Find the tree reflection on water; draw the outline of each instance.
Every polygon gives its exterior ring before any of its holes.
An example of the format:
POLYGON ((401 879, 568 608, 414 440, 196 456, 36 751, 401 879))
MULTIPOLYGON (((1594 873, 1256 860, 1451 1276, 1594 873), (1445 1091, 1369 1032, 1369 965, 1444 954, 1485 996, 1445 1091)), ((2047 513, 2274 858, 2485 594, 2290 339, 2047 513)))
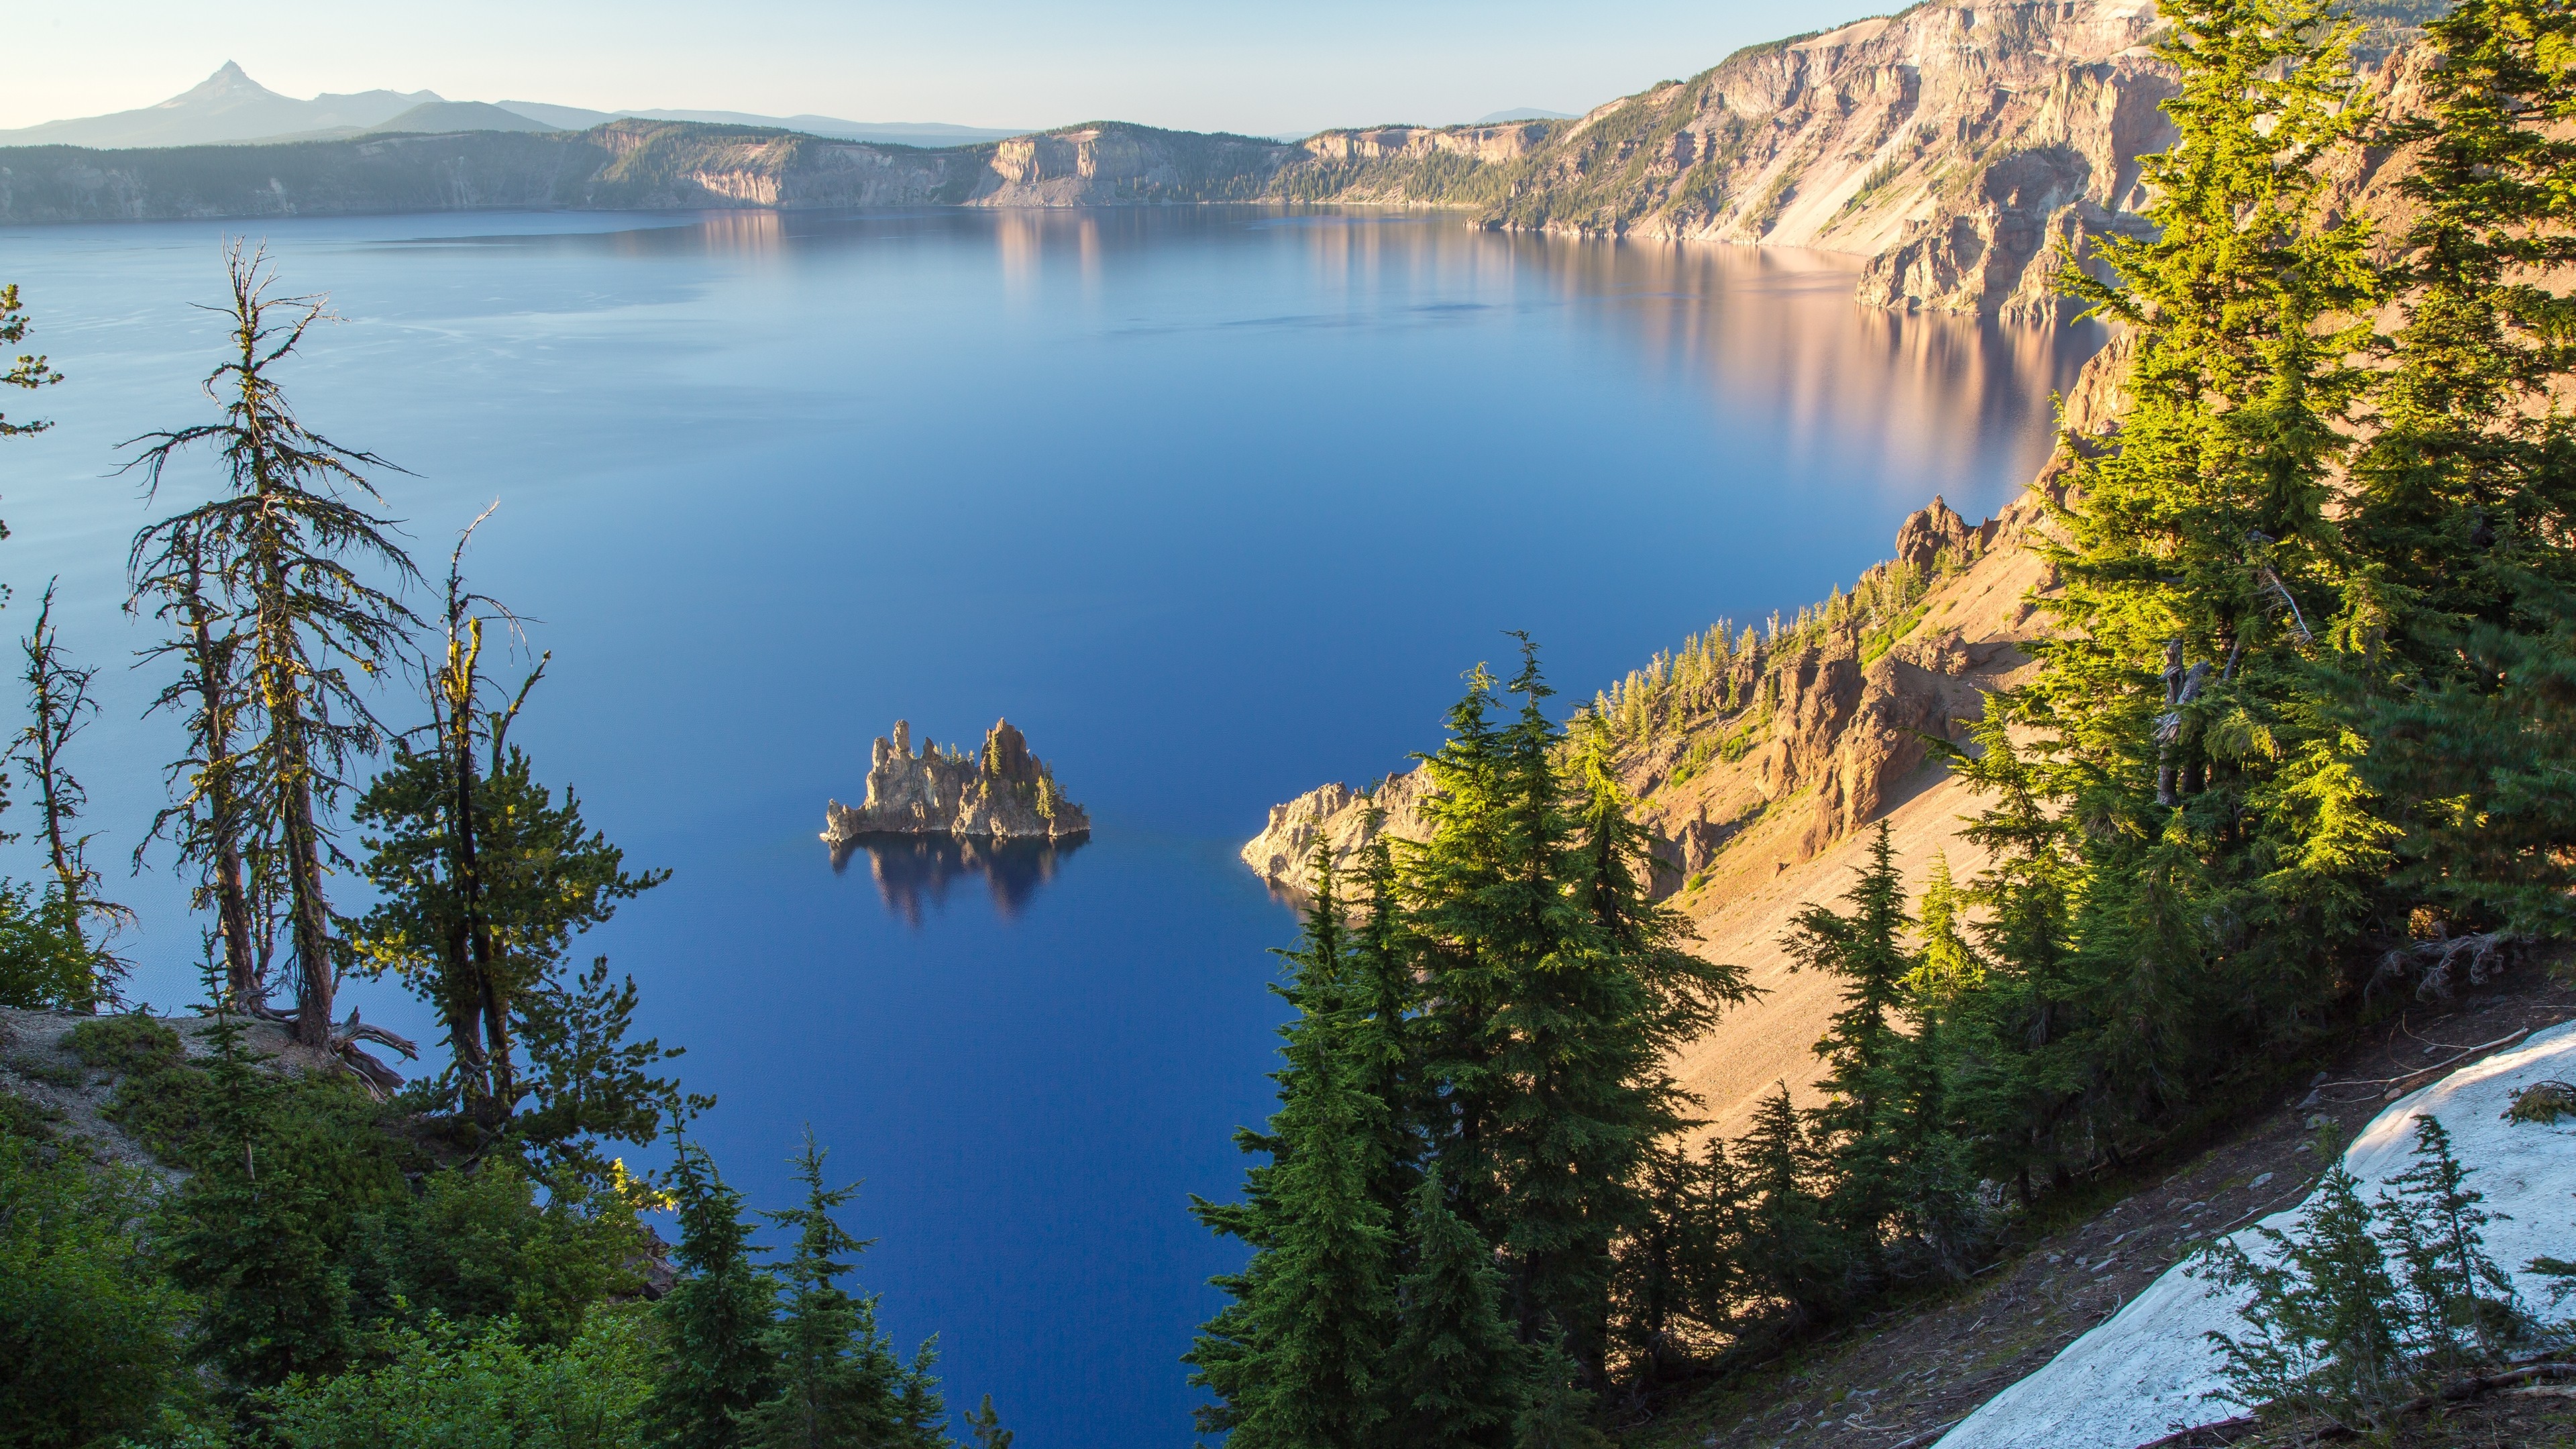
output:
POLYGON ((1015 918, 1036 891, 1053 878, 1061 862, 1087 842, 1082 838, 1060 841, 1028 840, 995 841, 939 835, 867 835, 829 848, 834 872, 845 872, 853 857, 864 852, 885 907, 913 927, 921 924, 925 902, 932 910, 944 910, 950 885, 971 875, 985 878, 996 912, 1005 919, 1015 918))

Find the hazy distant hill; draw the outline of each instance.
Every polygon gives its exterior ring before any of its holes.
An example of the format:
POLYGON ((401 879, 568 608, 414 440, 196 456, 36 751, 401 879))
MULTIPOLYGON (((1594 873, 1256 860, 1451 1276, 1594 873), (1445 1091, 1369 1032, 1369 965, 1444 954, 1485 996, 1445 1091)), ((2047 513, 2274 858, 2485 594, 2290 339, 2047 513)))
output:
POLYGON ((443 103, 443 98, 428 90, 409 93, 375 90, 353 94, 325 94, 306 102, 278 94, 253 82, 236 63, 228 61, 203 83, 155 106, 101 116, 53 121, 26 128, 0 131, 0 146, 65 145, 99 148, 182 146, 244 141, 318 131, 354 131, 371 127, 421 105, 443 103))
POLYGON ((1481 117, 1468 124, 1477 125, 1497 125, 1515 122, 1541 120, 1571 120, 1577 118, 1576 114, 1560 112, 1533 107, 1524 107, 1494 112, 1481 117))
POLYGON ((782 129, 829 138, 932 148, 940 148, 1004 140, 1029 131, 971 127, 942 123, 868 123, 812 114, 777 117, 728 111, 669 109, 634 109, 606 112, 543 103, 503 100, 498 107, 563 129, 585 129, 620 117, 782 129))
POLYGON ((373 132, 411 132, 585 130, 624 117, 770 128, 840 139, 933 148, 997 141, 1026 132, 940 123, 868 123, 810 114, 776 117, 726 111, 628 109, 610 112, 530 101, 451 102, 431 91, 325 94, 306 102, 272 92, 253 81, 236 63, 228 61, 205 82, 156 106, 101 116, 53 121, 0 133, 0 147, 61 145, 100 149, 333 140, 373 132))

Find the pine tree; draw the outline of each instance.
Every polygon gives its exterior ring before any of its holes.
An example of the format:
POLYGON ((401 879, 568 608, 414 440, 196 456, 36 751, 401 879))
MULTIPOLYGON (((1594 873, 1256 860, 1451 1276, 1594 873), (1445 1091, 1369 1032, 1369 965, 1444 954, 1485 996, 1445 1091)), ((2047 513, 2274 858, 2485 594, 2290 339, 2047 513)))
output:
POLYGON ((1937 853, 1929 869, 1917 923, 1920 965, 1908 985, 1917 998, 1944 1009, 1982 983, 1983 967, 1967 937, 1967 899, 1964 891, 1957 885, 1945 853, 1937 853))
POLYGON ((361 470, 391 466, 375 455, 342 447, 306 427, 290 409, 271 373, 327 314, 320 298, 274 296, 265 256, 235 244, 227 256, 233 356, 207 377, 206 389, 226 406, 223 421, 144 435, 145 450, 133 461, 156 492, 169 464, 186 448, 209 443, 223 456, 227 494, 145 528, 130 551, 138 577, 165 572, 151 563, 197 548, 227 610, 241 619, 242 693, 256 710, 256 734, 242 755, 243 795, 263 812, 258 833, 275 832, 298 990, 296 1035, 308 1047, 333 1048, 338 951, 325 881, 331 807, 345 788, 349 760, 375 750, 381 734, 369 710, 365 684, 402 652, 413 616, 370 575, 389 576, 398 588, 418 575, 388 522, 350 499, 380 500, 361 470))
POLYGON ((167 1202, 168 1224, 162 1238, 171 1279, 200 1300, 195 1325, 198 1355, 234 1386, 251 1389, 275 1386, 294 1374, 321 1375, 338 1371, 351 1348, 351 1284, 324 1230, 337 1184, 317 1181, 278 1140, 272 1126, 280 1114, 278 1080, 254 1065, 237 1018, 220 1014, 211 1030, 209 1117, 186 1181, 167 1202))
POLYGON ((1391 1225, 1402 1221, 1420 1178, 1430 1122, 1440 1108, 1423 1079, 1417 1015, 1423 1005, 1415 968, 1420 955, 1399 892, 1395 865, 1382 811, 1372 808, 1367 817, 1367 841, 1360 853, 1365 915, 1350 929, 1350 953, 1354 1009, 1360 1013, 1357 1048, 1359 1090, 1381 1104, 1379 1152, 1387 1166, 1374 1195, 1391 1225))
POLYGON ((2030 753, 2012 737, 2016 701, 1991 695, 1984 715, 1970 728, 1975 754, 1958 754, 1955 765, 1992 803, 1962 831, 1966 838, 1991 852, 1993 860, 1967 895, 1985 914, 1975 931, 1985 971, 1976 989, 1960 997, 1946 1016, 1945 1073, 1949 1110, 1968 1135, 1977 1172, 1993 1181, 2014 1183, 2025 1206, 2034 1199, 2034 1173, 2063 1174, 2089 1150, 2078 1112, 2093 1083, 2090 1025, 2080 1006, 2071 916, 2085 873, 2061 819, 2049 806, 2067 769, 2061 760, 2030 753))
POLYGON ((1378 1198, 1390 1166, 1379 1150, 1384 1107, 1357 1086, 1364 1067, 1345 945, 1346 929, 1328 852, 1318 846, 1315 900, 1300 949, 1281 953, 1291 966, 1290 981, 1276 988, 1299 1014, 1283 1031, 1285 1064, 1278 1074, 1280 1106, 1265 1134, 1240 1134, 1245 1150, 1269 1153, 1272 1162, 1247 1174, 1246 1201, 1235 1205, 1193 1204, 1203 1222, 1256 1248, 1244 1272, 1216 1280, 1237 1300, 1207 1324, 1186 1360, 1196 1367, 1192 1383, 1210 1388, 1222 1402, 1201 1417, 1206 1428, 1227 1430, 1233 1449, 1358 1449, 1371 1443, 1387 1410, 1377 1381, 1391 1329, 1393 1228, 1378 1198))
POLYGON ((953 1449, 954 1442, 946 1431, 947 1412, 935 1372, 937 1357, 935 1336, 917 1346, 911 1362, 902 1369, 897 1390, 895 1449, 953 1449))
MULTIPOLYGON (((668 880, 668 871, 625 872, 623 852, 585 822, 574 790, 550 791, 508 735, 548 663, 543 656, 503 706, 486 708, 483 660, 486 624, 516 625, 505 609, 464 587, 460 560, 480 518, 459 538, 445 583, 445 653, 424 670, 430 722, 396 740, 390 765, 372 780, 350 810, 368 851, 362 870, 381 898, 351 933, 359 970, 394 973, 440 1013, 454 1060, 445 1084, 463 1113, 488 1136, 499 1134, 536 1083, 521 1083, 516 1058, 523 1034, 562 1036, 565 1009, 581 997, 581 985, 561 980, 571 938, 611 918, 620 904, 668 880)), ((641 1143, 657 1135, 656 1091, 624 1093, 621 1117, 604 1135, 641 1143)), ((515 1125, 563 1144, 572 1135, 559 1123, 515 1125)), ((598 1086, 595 1074, 581 1074, 576 1084, 598 1086)))
POLYGON ((1613 1313, 1632 1379, 1648 1388, 1689 1362, 1691 1355, 1683 1342, 1683 1326, 1715 1298, 1703 1289, 1711 1266, 1723 1257, 1723 1247, 1715 1238, 1705 1173, 1677 1146, 1666 1142, 1649 1153, 1642 1179, 1642 1213, 1618 1246, 1613 1313))
POLYGON ((2336 719, 2324 667, 2351 639, 2339 624, 2355 601, 2353 548, 2328 501, 2370 373, 2360 362, 2377 293, 2365 222, 2329 212, 2326 164, 2357 146, 2368 124, 2347 64, 2352 31, 2322 0, 2174 0, 2159 50, 2179 71, 2175 146, 2142 162, 2153 235, 2102 239, 2108 282, 2070 271, 2064 283, 2134 335, 2127 413, 2111 446, 2074 455, 2050 559, 2060 585, 2035 679, 1999 699, 1963 772, 1995 798, 1974 834, 1997 855, 1977 890, 1988 979, 1956 1017, 1957 1109, 1974 1124, 1980 1170, 2030 1191, 2033 1172, 2058 1177, 2118 1148, 2128 1127, 2245 1055, 2234 1048, 2296 1033, 2371 904, 2394 836, 2358 766, 2367 743, 2336 719))
POLYGON ((984 1395, 979 1409, 968 1416, 966 1421, 976 1449, 1010 1449, 1015 1436, 1009 1429, 1002 1427, 989 1393, 984 1395))
POLYGON ((2551 275, 2576 257, 2576 148, 2564 126, 2576 113, 2576 86, 2557 54, 2576 38, 2576 15, 2548 0, 2464 0, 2426 26, 2441 63, 2423 73, 2428 109, 2389 128, 2386 144, 2410 146, 2415 168, 2400 186, 2416 212, 2392 279, 2403 294, 2404 317, 2379 402, 2378 433, 2354 465, 2355 496, 2348 522, 2363 585, 2339 626, 2352 636, 2346 718, 2372 743, 2363 771, 2407 829, 2393 886, 2405 896, 2438 904, 2464 928, 2555 933, 2573 922, 2567 763, 2576 757, 2565 708, 2576 673, 2576 545, 2576 434, 2549 399, 2576 359, 2566 341, 2574 299, 2551 275))
POLYGON ((1833 1213, 1849 1235, 1857 1262, 1875 1258, 1888 1217, 1895 1209, 1900 1162, 1895 1140, 1904 1083, 1899 1071, 1906 1038, 1897 1028, 1906 1003, 1905 982, 1920 965, 1902 940, 1913 924, 1905 910, 1904 883, 1893 862, 1891 828, 1882 821, 1871 839, 1868 858, 1847 896, 1848 916, 1821 904, 1803 908, 1782 941, 1797 969, 1827 972, 1842 978, 1844 1007, 1831 1020, 1814 1050, 1829 1066, 1823 1083, 1829 1099, 1816 1113, 1818 1134, 1836 1161, 1833 1213))
POLYGON ((1491 1251, 1447 1205, 1436 1165, 1422 1179, 1410 1211, 1412 1271, 1402 1279, 1397 1295, 1395 1339, 1387 1357, 1389 1409, 1382 1442, 1414 1449, 1508 1449, 1524 1396, 1525 1350, 1516 1342, 1501 1312, 1501 1279, 1491 1251))
POLYGON ((2252 1231, 2267 1242, 2266 1258, 2258 1262, 2230 1238, 2218 1240, 2197 1272, 2219 1288, 2252 1290, 2243 1314, 2249 1331, 2237 1336, 2213 1331, 2206 1335, 2222 1358, 2228 1383, 2224 1396, 2252 1408, 2290 1416, 2323 1415, 2349 1431, 2371 1427, 2414 1392, 2397 1285, 2392 1281, 2357 1181, 2340 1163, 2328 1171, 2291 1234, 2257 1225, 2252 1231))
POLYGON ((899 1401, 904 1372, 875 1321, 874 1299, 852 1295, 838 1285, 869 1243, 851 1236, 833 1216, 856 1195, 857 1186, 825 1187, 824 1155, 808 1129, 803 1150, 792 1161, 806 1190, 803 1206, 763 1214, 796 1234, 795 1245, 779 1276, 785 1281, 779 1314, 768 1339, 777 1366, 778 1393, 741 1416, 742 1444, 753 1449, 868 1449, 900 1441, 899 1401))
POLYGON ((1421 808, 1429 838, 1397 855, 1408 919, 1417 944, 1422 995, 1438 1005, 1415 1024, 1426 1100, 1437 1114, 1425 1125, 1455 1209, 1479 1237, 1497 1242, 1504 1228, 1497 1120, 1510 1087, 1495 1059, 1502 1029, 1495 1020, 1518 975, 1511 940, 1497 933, 1496 919, 1506 914, 1529 915, 1525 889, 1509 877, 1505 860, 1507 812, 1500 733, 1491 719, 1497 683, 1481 664, 1468 675, 1468 690, 1447 714, 1445 742, 1421 761, 1432 785, 1421 808))
POLYGON ((1589 1422, 1594 1395, 1580 1385, 1580 1368, 1565 1349, 1563 1333, 1550 1325, 1538 1336, 1525 1404, 1515 1421, 1512 1449, 1609 1449, 1610 1440, 1589 1422))
POLYGON ((779 1362, 769 1343, 779 1284, 755 1261, 762 1250, 752 1243, 741 1195, 722 1181, 703 1147, 684 1141, 677 1145, 670 1174, 681 1236, 673 1254, 681 1276, 653 1309, 663 1331, 663 1353, 647 1415, 670 1449, 730 1449, 741 1440, 740 1418, 778 1393, 779 1362))
POLYGON ((41 837, 52 879, 43 905, 85 957, 89 981, 77 1008, 92 1011, 119 1000, 118 984, 130 968, 107 944, 133 921, 132 911, 99 895, 100 874, 86 862, 86 849, 94 836, 77 831, 88 796, 69 768, 68 747, 97 711, 88 689, 96 671, 69 663, 50 614, 56 587, 49 580, 34 625, 22 641, 31 718, 8 750, 8 761, 17 765, 34 791, 41 837))
POLYGON ((2496 1360, 2527 1319, 2510 1277, 2484 1252, 2482 1228, 2494 1217, 2479 1206, 2484 1194, 2465 1186, 2470 1172, 2453 1154, 2449 1135, 2435 1116, 2419 1116, 2414 1164, 2389 1180, 2397 1194, 2380 1193, 2377 1208, 2386 1225, 2378 1235, 2404 1274, 2403 1312, 2407 1318, 2411 1352, 2438 1376, 2496 1360))
POLYGON ((1842 1238, 1829 1224, 1823 1190, 1829 1170, 1824 1155, 1816 1149, 1783 1083, 1760 1103, 1741 1143, 1736 1191, 1741 1194, 1741 1224, 1737 1259, 1746 1288, 1781 1305, 1784 1328, 1797 1332, 1839 1309, 1847 1273, 1842 1238))
POLYGON ((258 825, 267 812, 248 793, 253 783, 243 752, 250 708, 240 675, 243 642, 236 619, 216 596, 212 551, 219 539, 202 521, 166 532, 156 554, 136 553, 129 562, 128 613, 143 613, 146 603, 170 636, 144 650, 145 658, 171 657, 180 663, 180 677, 165 686, 145 712, 176 711, 184 718, 191 748, 167 773, 177 799, 157 813, 134 857, 138 869, 151 842, 168 837, 176 847, 178 866, 195 866, 199 876, 191 904, 214 912, 225 982, 219 1002, 229 1009, 257 1013, 266 1008, 277 921, 277 897, 283 881, 272 835, 258 825))

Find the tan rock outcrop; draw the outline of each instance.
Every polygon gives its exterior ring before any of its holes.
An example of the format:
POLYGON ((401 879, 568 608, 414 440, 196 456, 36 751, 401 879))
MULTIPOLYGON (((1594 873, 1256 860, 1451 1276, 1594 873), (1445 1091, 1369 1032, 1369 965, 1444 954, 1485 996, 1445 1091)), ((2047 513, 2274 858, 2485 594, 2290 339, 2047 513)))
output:
POLYGON ((1350 875, 1361 863, 1354 857, 1378 835, 1371 827, 1372 812, 1382 812, 1382 832, 1396 839, 1423 840, 1429 831, 1420 809, 1431 788, 1427 768, 1418 768, 1386 779, 1364 793, 1338 782, 1321 786, 1270 810, 1265 827, 1238 854, 1256 873, 1282 889, 1300 893, 1310 885, 1317 845, 1325 846, 1337 874, 1350 875))
POLYGON ((917 753, 912 747, 908 722, 898 720, 890 736, 875 739, 864 804, 854 807, 828 801, 823 839, 836 847, 870 834, 939 834, 1001 840, 1024 838, 1058 839, 1089 834, 1087 814, 1059 793, 1050 770, 1028 749, 1022 733, 1003 719, 988 731, 982 751, 942 750, 925 736, 917 753))

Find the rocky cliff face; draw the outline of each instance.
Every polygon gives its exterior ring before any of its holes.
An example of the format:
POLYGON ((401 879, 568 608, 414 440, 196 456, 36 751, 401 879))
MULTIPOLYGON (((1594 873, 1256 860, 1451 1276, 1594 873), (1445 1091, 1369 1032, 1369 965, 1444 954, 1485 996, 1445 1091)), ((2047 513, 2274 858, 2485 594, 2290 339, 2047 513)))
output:
POLYGON ((1388 778, 1363 793, 1338 782, 1321 786, 1271 810, 1265 828, 1238 852, 1247 865, 1276 887, 1296 894, 1309 888, 1319 845, 1325 850, 1337 874, 1347 876, 1359 869, 1358 853, 1381 833, 1396 839, 1421 840, 1429 833, 1419 809, 1431 790, 1428 772, 1419 768, 1388 778))
MULTIPOLYGON (((482 132, 288 145, 93 152, 58 146, 0 149, 0 223, 507 207, 798 208, 953 205, 1053 207, 1254 201, 1429 206, 1456 210, 1484 225, 1602 237, 1808 246, 1870 258, 1857 294, 1864 303, 2044 321, 2066 313, 2053 280, 2099 236, 2138 225, 2140 155, 2165 149, 2175 133, 2160 109, 2176 80, 2150 46, 2159 23, 2149 0, 1927 0, 1899 14, 1744 50, 1694 77, 1605 104, 1580 119, 1441 128, 1383 127, 1326 132, 1299 144, 1102 122, 976 146, 930 151, 735 126, 624 119, 584 132, 534 136, 482 132)), ((2363 58, 2376 102, 2393 115, 2412 104, 2410 33, 2382 25, 2368 36, 2363 58)), ((2339 160, 2339 204, 2368 212, 2386 200, 2373 158, 2339 160)))
POLYGON ((865 801, 856 808, 828 801, 823 840, 837 847, 872 834, 943 835, 1001 840, 1029 838, 1058 839, 1088 835, 1088 815, 1058 792, 1050 770, 1029 750, 1020 731, 1001 720, 989 730, 981 752, 942 750, 925 737, 916 753, 907 721, 897 721, 891 736, 875 739, 865 801))
MULTIPOLYGON (((1964 724, 1981 713, 1984 693, 2027 662, 2016 647, 2036 620, 2024 596, 2043 582, 2043 566, 2022 544, 2046 516, 2042 495, 2033 493, 1996 518, 1971 526, 1940 499, 1906 519, 1896 538, 1896 560, 1863 576, 1862 589, 1900 567, 1938 578, 1894 639, 1845 618, 1739 654, 1724 675, 1658 695, 1656 727, 1619 744, 1613 763, 1654 843, 1659 895, 1703 882, 1738 839, 1758 834, 1769 865, 1802 863, 1877 819, 1924 779, 1925 734, 1964 738, 1964 724)), ((1273 808, 1263 829, 1239 852, 1248 866, 1278 886, 1302 889, 1320 843, 1341 871, 1373 836, 1369 814, 1383 812, 1382 831, 1402 839, 1424 839, 1428 773, 1418 768, 1363 792, 1332 783, 1273 808)))

